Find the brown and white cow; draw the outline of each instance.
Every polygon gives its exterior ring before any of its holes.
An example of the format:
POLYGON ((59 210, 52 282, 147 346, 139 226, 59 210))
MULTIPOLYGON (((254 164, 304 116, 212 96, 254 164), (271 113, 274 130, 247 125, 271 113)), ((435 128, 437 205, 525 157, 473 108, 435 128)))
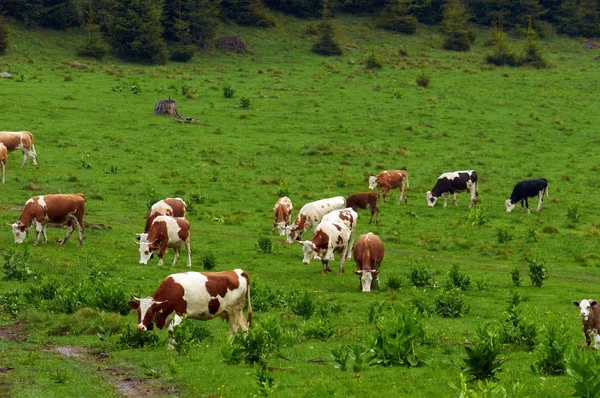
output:
POLYGON ((338 273, 340 276, 344 271, 344 263, 346 259, 351 232, 349 228, 342 223, 334 223, 325 221, 320 223, 317 227, 314 235, 311 240, 298 242, 303 245, 303 264, 309 264, 312 258, 316 256, 322 260, 322 275, 326 275, 331 269, 329 266, 329 261, 333 260, 334 252, 340 253, 340 267, 338 273))
POLYGON ((43 244, 47 243, 46 226, 48 222, 62 224, 66 224, 68 227, 67 235, 60 241, 60 244, 65 244, 73 233, 75 227, 77 227, 79 234, 79 241, 78 245, 82 246, 83 238, 84 195, 80 193, 76 194, 51 194, 38 196, 31 198, 26 202, 18 221, 11 225, 15 240, 15 243, 23 243, 27 233, 27 229, 33 224, 37 233, 34 241, 34 245, 38 245, 40 234, 43 233, 43 244))
POLYGON ((376 224, 378 224, 378 219, 379 211, 378 207, 379 193, 358 193, 349 196, 346 199, 346 206, 352 208, 355 212, 359 209, 370 209, 371 217, 369 223, 371 223, 374 215, 376 216, 376 224))
POLYGON ((34 144, 34 140, 33 136, 30 132, 26 131, 14 132, 0 131, 0 140, 6 147, 9 152, 19 149, 23 152, 23 162, 21 167, 24 167, 28 158, 31 157, 36 168, 39 167, 37 156, 34 144))
POLYGON ((287 196, 279 198, 273 209, 274 213, 274 219, 272 231, 273 233, 276 227, 281 236, 285 235, 286 228, 290 223, 290 218, 293 211, 293 207, 291 201, 287 196))
POLYGON ((373 286, 373 283, 376 278, 377 282, 379 286, 379 269, 385 253, 383 242, 381 240, 377 235, 369 232, 360 236, 354 246, 353 253, 356 264, 358 269, 353 272, 360 276, 360 286, 362 292, 370 292, 373 286))
POLYGON ((5 177, 6 165, 8 156, 8 152, 6 147, 1 141, 0 143, 0 163, 2 170, 2 184, 6 183, 5 182, 5 177))
POLYGON ((146 218, 144 233, 138 235, 140 243, 147 240, 147 235, 155 218, 161 215, 176 217, 181 217, 185 218, 187 210, 187 204, 180 198, 166 198, 153 204, 150 209, 148 216, 146 218))
POLYGON ((174 249, 174 258, 172 266, 176 264, 180 254, 180 249, 182 245, 186 246, 188 259, 186 267, 191 268, 190 224, 189 221, 183 218, 167 216, 157 216, 150 227, 146 241, 135 242, 139 245, 140 258, 139 265, 146 265, 154 252, 158 251, 159 262, 158 265, 163 265, 163 257, 169 247, 174 249))
POLYGON ((404 197, 404 203, 407 204, 407 199, 404 190, 405 185, 409 188, 408 177, 406 170, 394 170, 390 171, 384 170, 376 176, 370 176, 369 181, 369 189, 373 191, 376 187, 381 190, 384 202, 387 202, 387 194, 390 190, 398 188, 400 192, 399 199, 397 203, 399 205, 404 197))
MULTIPOLYGON (((328 213, 322 218, 321 223, 326 222, 337 223, 345 225, 349 230, 350 228, 351 233, 348 239, 348 246, 346 254, 346 259, 349 260, 351 259, 352 251, 358 218, 358 214, 351 208, 344 208, 346 209, 336 210, 328 213)), ((314 258, 318 260, 320 258, 314 258)))
POLYGON ((302 240, 302 234, 309 229, 317 227, 324 215, 332 211, 342 209, 346 207, 345 199, 341 196, 323 199, 305 204, 301 209, 293 224, 286 227, 286 242, 291 244, 296 240, 302 240))
POLYGON ((140 299, 135 297, 128 303, 131 308, 137 311, 138 315, 137 329, 141 331, 152 330, 154 322, 160 330, 167 324, 170 338, 168 348, 173 350, 175 342, 172 336, 173 330, 182 320, 184 315, 191 319, 202 320, 208 320, 219 317, 228 321, 230 328, 230 336, 233 337, 240 328, 244 333, 251 324, 252 316, 252 310, 250 298, 249 275, 241 269, 236 269, 231 271, 211 272, 189 272, 172 274, 163 280, 154 294, 150 297, 140 299), (244 303, 247 299, 248 305, 248 316, 246 321, 243 312, 244 303))

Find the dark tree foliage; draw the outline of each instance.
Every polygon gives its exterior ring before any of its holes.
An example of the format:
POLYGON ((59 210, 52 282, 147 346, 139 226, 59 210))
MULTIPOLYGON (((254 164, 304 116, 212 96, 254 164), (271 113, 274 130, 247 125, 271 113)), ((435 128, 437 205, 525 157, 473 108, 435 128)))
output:
POLYGON ((386 4, 386 0, 341 0, 339 5, 342 10, 349 13, 362 15, 365 14, 371 14, 380 9, 386 4))
POLYGON ((556 25, 559 33, 563 33, 572 36, 577 36, 581 35, 590 37, 600 35, 600 22, 599 7, 596 0, 566 0, 561 2, 554 15, 556 25))
POLYGON ((410 13, 414 8, 418 8, 412 0, 393 0, 392 2, 385 6, 379 15, 376 20, 376 25, 386 29, 408 34, 412 34, 416 32, 418 25, 418 19, 410 13))
POLYGON ((87 11, 86 12, 86 22, 84 29, 86 32, 86 39, 82 46, 77 49, 77 55, 99 59, 103 58, 110 48, 105 42, 100 31, 100 26, 97 22, 97 13, 91 2, 87 11))
POLYGON ((165 29, 164 36, 168 42, 177 42, 184 45, 193 44, 199 47, 205 46, 208 42, 214 38, 220 15, 220 10, 221 0, 178 0, 176 1, 166 1, 163 10, 163 25, 165 29))
POLYGON ((443 47, 446 49, 458 51, 469 51, 475 39, 475 34, 469 29, 468 24, 470 13, 461 0, 449 0, 444 9, 444 19, 442 25, 442 30, 445 36, 443 47))
POLYGON ((9 33, 8 28, 3 16, 1 14, 0 16, 0 55, 3 55, 8 47, 9 42, 8 39, 9 33))
POLYGON ((540 0, 470 0, 470 9, 474 14, 476 23, 490 26, 496 23, 501 23, 508 29, 518 26, 525 29, 528 25, 528 19, 530 15, 535 22, 547 11, 540 5, 540 0))
POLYGON ((122 58, 136 62, 158 64, 166 62, 167 56, 166 44, 162 37, 163 29, 161 23, 163 0, 102 0, 102 29, 106 38, 118 55, 122 58))
POLYGON ((507 35, 503 30, 501 26, 494 26, 492 32, 492 38, 491 42, 492 46, 492 53, 486 57, 486 62, 500 66, 504 65, 513 66, 518 66, 519 62, 518 58, 509 45, 507 39, 507 35))
POLYGON ((24 0, 22 1, 7 1, 7 5, 3 5, 6 9, 7 13, 25 22, 26 26, 41 26, 56 29, 65 29, 80 23, 80 19, 75 2, 72 0, 24 0))
POLYGON ((324 19, 319 24, 317 28, 319 33, 319 37, 317 41, 313 44, 312 48, 312 52, 322 55, 330 56, 333 55, 342 55, 343 53, 342 47, 338 43, 335 38, 335 27, 330 20, 324 19))
POLYGON ((272 9, 276 9, 285 13, 298 16, 304 18, 315 18, 320 16, 322 0, 265 0, 265 5, 272 9))
POLYGON ((267 27, 271 27, 275 25, 275 19, 269 12, 262 0, 222 0, 221 15, 227 19, 235 22, 240 25, 248 26, 267 27))

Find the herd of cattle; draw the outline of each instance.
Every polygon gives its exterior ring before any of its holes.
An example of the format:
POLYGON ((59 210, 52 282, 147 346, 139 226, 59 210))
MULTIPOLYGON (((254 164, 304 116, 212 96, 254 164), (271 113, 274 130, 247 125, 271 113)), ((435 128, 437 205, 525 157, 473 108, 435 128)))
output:
MULTIPOLYGON (((385 251, 382 240, 371 232, 355 237, 359 209, 370 209, 370 222, 379 222, 378 193, 367 192, 350 195, 346 198, 339 196, 306 203, 292 223, 293 204, 288 197, 281 197, 274 206, 273 233, 276 228, 289 244, 296 242, 302 245, 303 264, 308 264, 312 259, 321 260, 323 276, 330 270, 329 262, 334 260, 334 252, 340 255, 339 275, 344 272, 344 262, 354 257, 357 267, 353 272, 360 277, 360 291, 369 292, 377 281, 385 251), (311 229, 315 232, 310 240, 302 240, 302 234, 311 229)), ((151 330, 154 323, 161 329, 167 324, 170 332, 181 322, 184 314, 191 319, 207 320, 220 317, 229 321, 231 337, 240 329, 244 331, 251 325, 250 279, 248 274, 239 268, 231 271, 213 272, 189 272, 173 274, 164 279, 151 297, 133 299, 128 305, 138 313, 137 330, 151 330), (246 301, 248 309, 247 321, 242 311, 246 301)), ((190 223, 186 218, 187 206, 181 198, 167 198, 154 204, 149 211, 143 233, 138 234, 140 265, 146 265, 155 252, 161 266, 168 247, 174 250, 173 266, 178 261, 181 247, 185 246, 187 253, 187 267, 191 268, 190 223)), ((47 242, 46 227, 49 223, 67 225, 67 234, 59 243, 64 245, 77 227, 80 246, 83 242, 84 194, 72 194, 52 194, 36 196, 27 200, 18 220, 11 225, 16 243, 23 243, 29 227, 34 226, 36 233, 34 244, 38 244, 43 233, 43 244, 47 242)), ((443 173, 431 190, 426 193, 427 205, 432 208, 441 196, 446 208, 448 195, 452 195, 455 206, 457 192, 470 192, 470 207, 474 207, 478 199, 478 175, 474 170, 443 173)), ((7 152, 20 149, 24 156, 23 165, 31 157, 35 167, 39 166, 31 132, 0 132, 0 163, 2 167, 4 184, 7 152)), ((538 196, 537 211, 541 213, 544 193, 548 197, 548 184, 545 178, 518 182, 505 203, 506 211, 511 212, 518 203, 530 214, 528 198, 538 196)), ((408 186, 408 176, 405 170, 385 171, 369 178, 369 190, 380 189, 385 203, 390 190, 399 189, 398 204, 408 203, 404 189, 408 186)), ((580 308, 587 345, 593 340, 596 346, 600 343, 600 305, 592 299, 572 303, 580 308)), ((171 336, 168 348, 173 348, 174 341, 171 336)))

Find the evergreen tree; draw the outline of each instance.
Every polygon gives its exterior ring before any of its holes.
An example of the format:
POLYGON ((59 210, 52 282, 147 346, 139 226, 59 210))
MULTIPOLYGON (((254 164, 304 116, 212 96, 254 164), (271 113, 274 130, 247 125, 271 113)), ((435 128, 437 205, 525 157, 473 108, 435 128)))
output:
POLYGON ((546 11, 540 4, 540 0, 470 0, 470 9, 474 14, 476 23, 487 25, 492 25, 495 23, 502 23, 506 28, 511 29, 516 26, 524 28, 528 25, 528 19, 531 15, 534 25, 546 11))
POLYGON ((322 0, 322 19, 317 28, 319 36, 318 40, 312 45, 312 52, 322 55, 330 56, 331 55, 343 55, 343 50, 335 38, 335 27, 329 18, 331 12, 328 6, 327 0, 322 0))
POLYGON ((132 61, 146 63, 165 63, 167 58, 166 43, 162 37, 163 29, 161 24, 163 0, 103 0, 102 23, 102 28, 108 41, 119 56, 132 61))
POLYGON ((600 35, 600 17, 598 7, 596 0, 563 0, 560 4, 555 16, 557 27, 559 32, 572 36, 577 36, 581 35, 590 37, 600 35))
POLYGON ((446 49, 458 51, 468 51, 475 40, 475 35, 473 31, 469 30, 468 25, 470 14, 467 8, 462 2, 461 0, 449 0, 444 9, 444 19, 442 25, 442 30, 446 37, 442 46, 446 49))
POLYGON ((270 27, 275 26, 275 20, 263 3, 263 0, 222 0, 221 15, 224 17, 241 25, 247 26, 270 27))
POLYGON ((86 39, 84 43, 77 51, 78 55, 88 57, 99 59, 103 58, 109 49, 108 45, 104 42, 100 29, 100 25, 97 23, 96 18, 97 13, 90 1, 86 15, 86 22, 84 29, 86 32, 86 39))
POLYGON ((376 25, 383 28, 407 34, 412 34, 416 32, 418 24, 418 21, 416 17, 410 13, 413 5, 412 0, 393 0, 380 13, 376 20, 376 25))
POLYGON ((520 64, 531 65, 539 69, 548 67, 546 60, 543 58, 542 49, 542 45, 540 40, 536 32, 533 28, 530 20, 526 34, 524 50, 524 54, 520 64))
POLYGON ((24 0, 8 2, 8 12, 16 18, 24 21, 27 26, 42 26, 57 29, 64 29, 80 23, 76 5, 73 0, 24 0))
POLYGON ((178 42, 186 45, 193 44, 199 47, 205 46, 210 40, 214 38, 220 14, 220 6, 221 0, 179 0, 165 2, 163 13, 164 38, 169 42, 178 42))
POLYGON ((0 55, 3 55, 8 47, 9 41, 8 42, 8 37, 9 33, 8 28, 3 16, 1 14, 0 17, 0 55))
POLYGON ((501 25, 495 25, 492 30, 492 39, 491 41, 493 52, 486 57, 486 62, 501 66, 501 65, 518 66, 519 62, 516 55, 509 46, 506 33, 503 30, 501 25))

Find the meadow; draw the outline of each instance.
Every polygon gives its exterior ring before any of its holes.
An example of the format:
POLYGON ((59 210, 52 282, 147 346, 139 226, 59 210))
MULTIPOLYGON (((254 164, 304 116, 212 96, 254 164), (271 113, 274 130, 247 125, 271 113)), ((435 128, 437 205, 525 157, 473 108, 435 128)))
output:
MULTIPOLYGON (((571 302, 598 296, 600 257, 596 252, 599 238, 600 209, 594 194, 600 186, 597 94, 600 88, 598 53, 587 49, 580 41, 554 36, 543 42, 550 69, 500 68, 483 64, 489 32, 481 30, 471 53, 441 51, 441 35, 425 26, 417 36, 396 35, 375 29, 371 19, 343 17, 337 19, 345 55, 328 59, 311 53, 307 22, 279 15, 279 27, 267 30, 222 26, 223 34, 237 34, 247 42, 251 53, 242 56, 209 49, 187 64, 147 66, 77 58, 74 47, 84 39, 81 31, 24 30, 14 25, 9 51, 0 60, 0 70, 9 70, 16 78, 0 81, 1 130, 27 130, 34 134, 40 168, 20 167, 21 153, 11 153, 0 208, 0 219, 13 224, 27 199, 39 194, 82 192, 86 196, 85 239, 81 248, 73 237, 64 247, 57 244, 64 230, 48 229, 48 245, 33 246, 32 230, 23 246, 16 246, 9 226, 0 228, 0 247, 5 264, 0 271, 0 396, 31 397, 131 396, 236 397, 261 394, 285 397, 360 396, 457 396, 465 356, 465 342, 475 341, 478 328, 496 329, 506 320, 509 300, 517 291, 522 298, 518 314, 536 330, 535 345, 544 341, 548 327, 561 325, 568 342, 567 356, 583 343, 580 315, 571 302), (165 256, 165 266, 140 266, 134 236, 142 231, 149 204, 167 196, 183 197, 191 208, 192 271, 203 271, 203 260, 213 259, 217 270, 242 268, 251 275, 255 326, 274 323, 285 335, 266 361, 275 387, 258 387, 256 367, 246 363, 226 364, 228 327, 218 319, 202 324, 209 336, 184 353, 166 350, 167 331, 146 332, 158 340, 138 349, 124 343, 138 315, 85 307, 85 297, 54 297, 55 303, 32 299, 32 292, 49 282, 115 293, 110 309, 125 307, 129 294, 148 297, 168 274, 186 271, 184 258, 171 268, 172 251, 165 256), (402 168, 409 172, 408 205, 396 205, 398 191, 390 192, 388 203, 380 202, 380 225, 368 224, 368 211, 359 212, 357 234, 372 232, 381 236, 387 252, 381 270, 381 289, 361 295, 351 260, 344 275, 321 275, 319 262, 304 266, 299 245, 286 245, 283 237, 271 234, 272 208, 280 193, 291 197, 295 215, 307 201, 367 191, 369 173, 402 168), (410 313, 417 302, 429 309, 419 318, 427 337, 418 354, 427 361, 420 366, 364 366, 341 371, 331 352, 347 345, 369 348, 376 334, 375 314, 410 313), (425 195, 442 172, 475 169, 480 177, 478 209, 469 211, 467 194, 458 194, 458 206, 427 208, 425 195), (547 177, 550 191, 541 214, 519 212, 505 213, 504 204, 517 180, 547 177), (453 264, 472 281, 462 297, 469 308, 456 318, 437 315, 435 300, 441 296, 453 264), (157 99, 172 97, 178 101, 179 112, 199 121, 191 123, 151 115, 157 99), (549 273, 541 288, 530 284, 528 260, 543 263, 549 273), (431 269, 435 280, 414 288, 410 274, 431 269), (366 69, 365 60, 373 50, 384 60, 383 69, 366 69), (416 78, 423 73, 431 77, 428 88, 418 87, 416 78), (7 271, 14 262, 22 275, 9 281, 7 271), (516 288, 510 277, 518 268, 524 281, 516 288), (223 84, 236 90, 232 99, 224 97, 223 84), (310 318, 299 314, 309 306, 317 308, 310 318), (67 313, 57 303, 72 306, 67 313)), ((495 384, 514 396, 564 397, 573 393, 576 380, 568 376, 544 376, 531 371, 541 349, 503 343, 499 357, 504 360, 495 384)), ((510 43, 518 49, 521 41, 512 37, 510 43)))

